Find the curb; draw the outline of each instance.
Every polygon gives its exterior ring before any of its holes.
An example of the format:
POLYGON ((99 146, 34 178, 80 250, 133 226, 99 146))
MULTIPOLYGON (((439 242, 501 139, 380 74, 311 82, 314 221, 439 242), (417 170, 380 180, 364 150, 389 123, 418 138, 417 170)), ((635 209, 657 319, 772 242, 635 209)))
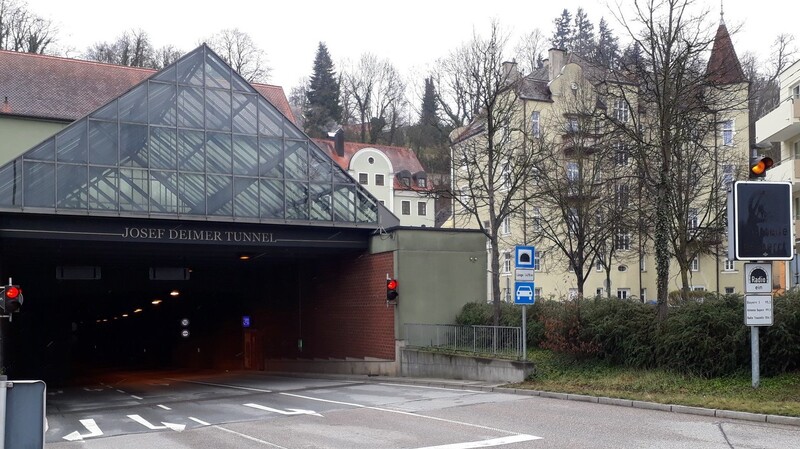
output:
POLYGON ((404 377, 346 375, 328 375, 320 373, 280 373, 297 375, 300 377, 311 376, 319 378, 344 379, 358 380, 367 383, 383 383, 387 382, 453 389, 481 391, 531 396, 537 396, 545 398, 583 402, 684 414, 767 423, 800 427, 800 417, 754 413, 680 405, 664 404, 644 401, 545 391, 504 387, 500 384, 490 384, 480 381, 432 379, 423 379, 404 377))

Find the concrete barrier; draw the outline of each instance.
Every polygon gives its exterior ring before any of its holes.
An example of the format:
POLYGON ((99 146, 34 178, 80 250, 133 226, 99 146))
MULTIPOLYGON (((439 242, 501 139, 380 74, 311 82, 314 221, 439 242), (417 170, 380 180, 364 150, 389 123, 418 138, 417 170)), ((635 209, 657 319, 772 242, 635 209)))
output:
POLYGON ((407 348, 402 348, 400 352, 401 356, 401 375, 408 377, 427 377, 451 379, 478 380, 489 382, 521 382, 535 371, 535 365, 531 362, 487 358, 419 350, 407 348))

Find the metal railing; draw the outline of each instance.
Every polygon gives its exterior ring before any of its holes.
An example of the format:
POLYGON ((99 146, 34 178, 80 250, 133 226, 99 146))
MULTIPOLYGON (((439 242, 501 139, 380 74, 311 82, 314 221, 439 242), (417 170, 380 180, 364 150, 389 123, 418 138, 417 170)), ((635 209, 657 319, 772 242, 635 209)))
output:
POLYGON ((520 327, 488 326, 433 324, 412 324, 406 323, 404 327, 406 347, 427 348, 446 351, 464 352, 473 354, 518 359, 522 357, 522 335, 520 327))

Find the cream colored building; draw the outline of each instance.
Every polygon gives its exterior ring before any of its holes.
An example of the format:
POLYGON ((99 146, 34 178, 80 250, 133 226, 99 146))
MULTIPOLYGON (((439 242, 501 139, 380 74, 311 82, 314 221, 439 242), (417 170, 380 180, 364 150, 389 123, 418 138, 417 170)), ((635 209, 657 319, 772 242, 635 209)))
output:
MULTIPOLYGON (((533 138, 546 135, 560 139, 562 152, 553 156, 563 158, 565 166, 570 163, 570 143, 565 130, 577 129, 578 114, 569 110, 579 97, 590 98, 593 107, 598 94, 594 90, 603 75, 579 57, 554 49, 549 52, 544 68, 524 78, 519 89, 524 126, 533 138)), ((725 108, 713 120, 720 125, 713 146, 719 150, 719 160, 724 161, 718 172, 719 177, 731 182, 742 171, 749 146, 747 97, 749 84, 744 77, 725 25, 720 24, 708 70, 722 70, 727 74, 715 79, 718 85, 726 85, 735 95, 726 97, 737 107, 725 108)), ((638 248, 636 235, 621 235, 615 240, 616 252, 611 262, 610 286, 607 282, 606 271, 599 263, 593 267, 584 286, 584 296, 603 295, 638 299, 644 302, 656 300, 656 265, 652 247, 638 248)), ((516 245, 547 246, 537 235, 536 223, 547 218, 548 211, 534 205, 526 209, 523 220, 510 219, 502 225, 498 235, 501 247, 500 264, 501 299, 513 302, 514 270, 514 250, 516 245)), ((691 290, 741 294, 743 287, 742 263, 728 260, 725 241, 719 240, 716 255, 701 255, 690 264, 689 281, 691 290)), ((551 248, 545 251, 537 251, 534 262, 536 273, 536 297, 559 299, 578 295, 577 282, 562 251, 551 248)), ((618 119, 627 119, 630 108, 637 108, 634 83, 620 82, 615 88, 627 91, 626 105, 611 100, 603 106, 618 119)), ((682 283, 678 263, 673 263, 670 268, 669 291, 682 289, 682 283)), ((633 161, 624 156, 615 170, 631 170, 633 161)), ((456 204, 454 227, 475 227, 474 221, 457 224, 459 210, 456 204)), ((690 219, 690 227, 703 226, 701 214, 690 219)), ((587 139, 599 139, 595 144, 609 144, 599 141, 601 132, 594 136, 589 131, 587 139)), ((491 298, 491 282, 488 282, 487 298, 491 298)))
MULTIPOLYGON (((780 90, 778 106, 772 111, 756 122, 756 143, 761 144, 771 144, 779 147, 780 152, 775 161, 775 166, 767 172, 766 179, 770 181, 788 181, 792 183, 793 197, 793 209, 795 216, 795 238, 798 238, 800 226, 800 59, 780 74, 779 80, 780 90)), ((786 282, 782 284, 791 288, 800 286, 800 271, 794 263, 773 262, 773 268, 774 276, 784 276, 786 282)), ((798 246, 796 239, 795 248, 796 253, 798 246)))

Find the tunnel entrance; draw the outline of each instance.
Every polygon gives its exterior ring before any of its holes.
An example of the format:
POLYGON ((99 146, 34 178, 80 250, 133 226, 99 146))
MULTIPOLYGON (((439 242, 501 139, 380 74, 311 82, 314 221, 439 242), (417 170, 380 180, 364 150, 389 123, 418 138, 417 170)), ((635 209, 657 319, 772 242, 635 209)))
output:
MULTIPOLYGON (((162 237, 175 229, 209 237, 233 232, 256 233, 246 225, 187 224, 109 220, 99 229, 96 221, 70 219, 58 227, 76 233, 67 235, 46 232, 58 220, 42 217, 33 221, 28 216, 28 222, 4 226, 1 243, 3 283, 10 278, 24 290, 24 303, 11 322, 6 322, 6 365, 11 378, 43 379, 51 383, 79 382, 88 376, 118 370, 217 369, 264 369, 264 357, 296 357, 302 349, 303 305, 313 304, 315 294, 311 280, 326 275, 327 265, 344 265, 364 254, 368 234, 318 228, 305 231, 261 226, 258 232, 268 236, 257 242, 200 241, 170 241, 162 237), (93 238, 75 238, 89 235, 82 226, 94 227, 93 238), (8 229, 36 231, 33 239, 30 233, 12 232, 8 229)), ((230 234, 232 240, 244 234, 230 234)))

